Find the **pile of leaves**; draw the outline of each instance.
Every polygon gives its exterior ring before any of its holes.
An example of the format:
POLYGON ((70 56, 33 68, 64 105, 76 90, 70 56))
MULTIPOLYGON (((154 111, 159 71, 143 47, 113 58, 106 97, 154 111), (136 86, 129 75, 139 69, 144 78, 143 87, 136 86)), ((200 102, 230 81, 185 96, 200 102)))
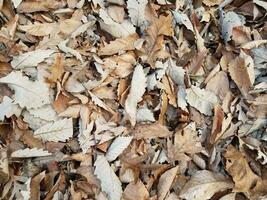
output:
POLYGON ((267 136, 266 132, 267 118, 267 3, 263 0, 106 0, 0 0, 0 178, 0 199, 35 200, 39 199, 52 200, 71 199, 122 200, 254 200, 267 198, 267 136))

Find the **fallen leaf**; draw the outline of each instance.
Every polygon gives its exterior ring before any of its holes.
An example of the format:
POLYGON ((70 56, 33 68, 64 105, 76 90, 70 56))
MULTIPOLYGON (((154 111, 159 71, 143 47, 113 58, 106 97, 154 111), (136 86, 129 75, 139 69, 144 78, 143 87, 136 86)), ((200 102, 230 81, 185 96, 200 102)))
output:
POLYGON ((18 56, 13 57, 13 60, 11 61, 11 65, 13 69, 22 69, 31 67, 35 67, 40 63, 42 62, 56 51, 52 50, 45 50, 37 49, 39 50, 32 51, 22 54, 18 56))
POLYGON ((133 73, 130 91, 125 102, 125 110, 128 116, 132 126, 133 126, 136 124, 136 120, 137 104, 139 102, 142 100, 142 97, 145 92, 146 88, 146 77, 144 73, 142 65, 140 65, 140 64, 136 66, 133 73))
POLYGON ((134 138, 138 140, 139 139, 143 139, 141 138, 148 139, 163 137, 168 137, 172 135, 172 132, 169 131, 166 126, 163 126, 159 124, 155 123, 151 124, 141 124, 137 125, 133 131, 134 138))
POLYGON ((56 28, 57 24, 55 23, 39 23, 37 24, 37 23, 35 24, 19 26, 19 27, 22 31, 26 31, 25 32, 35 36, 44 36, 48 35, 56 28))
POLYGON ((157 188, 158 190, 158 200, 164 200, 171 187, 172 184, 177 174, 179 167, 179 165, 168 170, 161 175, 159 181, 157 188))
POLYGON ((149 199, 149 193, 147 189, 141 180, 136 181, 138 182, 132 182, 127 185, 123 193, 123 199, 128 200, 145 200, 149 199))
POLYGON ((6 96, 4 96, 2 103, 0 105, 0 121, 4 121, 4 120, 5 117, 9 118, 13 115, 16 115, 18 118, 20 115, 22 110, 18 105, 13 103, 13 101, 10 97, 6 96))
POLYGON ((49 68, 50 73, 51 71, 51 76, 47 79, 52 82, 56 82, 56 81, 60 80, 64 72, 64 63, 63 56, 62 54, 58 54, 55 59, 55 61, 54 65, 51 65, 53 66, 49 68))
POLYGON ((71 48, 67 46, 66 46, 69 41, 69 39, 67 39, 63 41, 58 44, 59 49, 64 52, 67 53, 68 53, 76 57, 77 59, 78 60, 82 62, 80 63, 83 63, 83 59, 81 55, 78 51, 71 48))
POLYGON ((119 179, 116 175, 112 168, 110 166, 108 162, 104 156, 99 155, 94 163, 95 169, 94 173, 101 182, 101 188, 103 192, 107 193, 108 196, 110 200, 116 200, 121 199, 122 193, 122 188, 121 183, 119 179))
POLYGON ((146 1, 148 0, 128 0, 127 3, 127 7, 131 21, 134 25, 138 27, 142 26, 145 22, 146 21, 145 16, 145 9, 148 2, 146 1))
POLYGON ((109 162, 113 161, 127 148, 132 140, 133 137, 132 136, 126 137, 128 136, 120 136, 116 138, 115 139, 111 144, 108 149, 107 154, 106 152, 106 157, 109 162))
POLYGON ((14 103, 18 103, 22 108, 26 107, 27 108, 37 108, 50 103, 49 91, 48 87, 44 82, 40 81, 31 81, 27 76, 23 76, 21 71, 17 71, 16 72, 12 72, 6 76, 0 79, 0 83, 4 83, 8 84, 9 87, 15 91, 14 98, 14 103))
POLYGON ((72 119, 70 118, 68 119, 66 118, 55 122, 49 123, 41 127, 35 131, 34 132, 34 136, 43 140, 44 141, 51 141, 56 142, 60 141, 64 142, 71 137, 72 137, 73 133, 73 128, 72 119))
POLYGON ((48 156, 53 155, 47 151, 42 149, 33 148, 31 149, 27 148, 25 149, 21 149, 14 152, 12 152, 11 157, 14 158, 28 158, 37 157, 48 156))
POLYGON ((189 104, 198 110, 202 113, 209 116, 212 115, 212 110, 214 105, 218 103, 218 99, 216 95, 213 93, 209 91, 204 89, 200 89, 199 87, 195 86, 192 85, 191 88, 187 89, 186 90, 186 99, 189 104))
POLYGON ((197 200, 210 199, 215 193, 227 190, 228 189, 232 188, 233 184, 232 182, 220 174, 205 170, 201 170, 196 172, 186 184, 181 191, 179 197, 188 200, 197 200))

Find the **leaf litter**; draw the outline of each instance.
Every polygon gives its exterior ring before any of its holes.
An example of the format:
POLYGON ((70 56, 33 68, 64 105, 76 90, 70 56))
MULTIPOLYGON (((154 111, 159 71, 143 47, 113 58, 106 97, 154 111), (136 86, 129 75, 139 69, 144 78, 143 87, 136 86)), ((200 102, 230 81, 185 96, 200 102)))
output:
POLYGON ((124 200, 256 200, 267 199, 267 105, 267 45, 266 2, 261 0, 248 1, 230 0, 178 0, 174 1, 146 0, 2 0, 0 4, 0 185, 0 199, 34 200, 38 199, 53 200, 69 199, 124 200))

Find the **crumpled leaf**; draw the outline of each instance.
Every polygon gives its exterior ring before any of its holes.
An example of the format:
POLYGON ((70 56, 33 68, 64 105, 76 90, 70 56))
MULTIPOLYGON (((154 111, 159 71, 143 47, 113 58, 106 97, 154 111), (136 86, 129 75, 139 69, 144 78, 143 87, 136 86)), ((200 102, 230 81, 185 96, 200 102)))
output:
POLYGON ((241 26, 245 24, 245 19, 244 17, 239 15, 232 11, 226 12, 225 12, 222 10, 220 10, 220 21, 222 32, 222 37, 224 40, 224 42, 227 42, 231 40, 232 32, 233 28, 239 26, 241 26))
POLYGON ((135 33, 135 34, 130 35, 124 38, 119 38, 115 40, 110 42, 111 43, 106 45, 102 48, 100 48, 99 55, 111 55, 116 54, 122 51, 132 50, 136 48, 135 47, 134 44, 139 37, 138 38, 138 34, 135 33))
POLYGON ((50 103, 49 92, 49 90, 48 85, 41 81, 30 81, 28 77, 22 75, 22 72, 18 71, 14 72, 15 71, 12 72, 6 76, 0 79, 0 83, 4 83, 8 84, 9 87, 15 91, 14 98, 14 103, 18 103, 22 108, 26 107, 27 108, 37 108, 50 103))
POLYGON ((132 126, 133 126, 136 124, 136 120, 137 104, 139 102, 142 100, 142 97, 145 92, 146 88, 146 82, 147 80, 145 75, 143 69, 142 65, 138 64, 135 68, 133 73, 130 91, 125 102, 125 110, 128 116, 132 126))
POLYGON ((21 30, 26 32, 32 35, 37 36, 44 36, 48 35, 56 28, 57 24, 55 23, 37 23, 35 24, 27 25, 19 26, 19 27, 21 30))
POLYGON ((134 137, 134 138, 139 139, 143 139, 141 138, 148 139, 149 139, 161 137, 166 137, 171 136, 172 132, 170 132, 166 126, 161 125, 157 123, 152 123, 154 124, 138 124, 133 131, 134 137))
POLYGON ((110 166, 107 160, 104 156, 100 155, 99 155, 96 160, 94 166, 95 166, 95 170, 94 173, 101 182, 101 188, 103 192, 107 193, 108 196, 110 200, 117 200, 121 199, 122 193, 122 188, 121 183, 119 179, 116 175, 112 168, 110 166))
POLYGON ((31 148, 26 148, 24 149, 20 149, 16 151, 12 152, 11 157, 14 158, 24 158, 39 157, 52 155, 52 154, 45 150, 41 149, 34 148, 30 149, 31 148))
POLYGON ((57 142, 61 141, 64 142, 71 137, 72 137, 73 133, 73 123, 71 118, 64 118, 66 119, 59 120, 55 122, 49 123, 41 127, 35 131, 34 132, 34 136, 43 140, 44 141, 50 141, 57 142))
POLYGON ((5 117, 9 118, 13 115, 16 115, 18 117, 21 113, 22 109, 16 104, 14 104, 12 99, 10 97, 6 96, 4 96, 3 101, 0 105, 0 121, 3 121, 5 117))
POLYGON ((127 37, 127 36, 135 33, 135 27, 128 20, 124 20, 122 23, 118 23, 116 22, 109 16, 107 11, 101 8, 99 12, 99 15, 103 21, 104 22, 100 22, 100 25, 102 29, 108 32, 115 37, 119 38, 120 37, 127 37))
POLYGON ((127 3, 127 7, 129 14, 130 19, 131 17, 131 22, 138 27, 142 26, 145 22, 145 9, 148 2, 146 1, 148 0, 128 0, 127 3))
POLYGON ((149 193, 147 189, 141 180, 136 181, 138 182, 132 182, 127 185, 124 191, 123 195, 123 199, 128 200, 145 200, 149 199, 149 193))
POLYGON ((68 53, 74 56, 83 63, 83 59, 81 55, 78 51, 71 48, 67 46, 67 44, 69 40, 70 39, 67 39, 63 41, 58 44, 59 49, 66 53, 68 53))
POLYGON ((78 136, 78 140, 81 148, 84 154, 85 153, 86 153, 91 146, 92 142, 91 143, 92 138, 92 134, 91 133, 93 129, 94 125, 94 121, 93 121, 88 124, 86 129, 84 130, 80 130, 80 134, 78 136))
POLYGON ((179 167, 179 165, 168 170, 162 174, 159 180, 158 187, 157 185, 158 191, 158 200, 164 200, 171 187, 172 184, 177 174, 179 167))
POLYGON ((194 33, 194 28, 190 20, 186 14, 182 13, 179 11, 174 11, 173 13, 175 21, 177 22, 175 23, 182 24, 186 27, 186 28, 194 33))
POLYGON ((218 103, 218 99, 216 95, 213 93, 209 91, 204 89, 200 89, 199 87, 195 86, 192 85, 191 88, 187 89, 186 90, 186 99, 189 104, 193 107, 200 111, 202 113, 209 116, 212 115, 212 110, 214 105, 218 103))
POLYGON ((181 191, 179 197, 188 200, 199 200, 210 199, 215 193, 226 190, 232 188, 233 184, 232 182, 220 174, 205 170, 201 170, 196 172, 186 184, 181 191))
POLYGON ((132 136, 118 136, 112 143, 109 148, 106 154, 106 157, 109 162, 113 161, 114 160, 128 147, 131 142, 133 138, 132 136))
POLYGON ((30 67, 35 67, 40 63, 42 62, 52 54, 56 51, 52 50, 45 50, 37 49, 39 50, 32 51, 22 54, 18 56, 13 57, 13 60, 11 61, 11 65, 13 69, 22 69, 30 67))

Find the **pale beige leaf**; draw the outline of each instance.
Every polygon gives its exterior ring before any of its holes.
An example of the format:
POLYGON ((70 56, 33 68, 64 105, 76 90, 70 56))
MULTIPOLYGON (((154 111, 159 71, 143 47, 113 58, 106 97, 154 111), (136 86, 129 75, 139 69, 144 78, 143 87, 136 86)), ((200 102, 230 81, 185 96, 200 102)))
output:
POLYGON ((6 76, 0 79, 0 83, 4 83, 8 84, 9 87, 15 91, 14 98, 14 103, 18 103, 22 108, 26 107, 27 108, 37 108, 50 103, 49 90, 47 84, 41 81, 31 81, 27 76, 23 76, 21 71, 17 71, 16 72, 12 72, 6 76))
POLYGON ((32 51, 22 54, 18 56, 13 57, 13 59, 11 62, 11 64, 12 68, 17 69, 22 69, 30 67, 35 67, 40 63, 42 62, 52 54, 56 51, 52 50, 45 50, 37 49, 39 50, 32 51))
POLYGON ((112 143, 109 148, 106 154, 106 157, 109 162, 113 161, 128 147, 131 142, 133 138, 132 136, 118 136, 112 143))
POLYGON ((15 8, 17 8, 22 1, 23 0, 12 0, 12 2, 15 8))
POLYGON ((127 20, 125 20, 121 23, 118 23, 113 20, 108 14, 106 10, 102 9, 100 9, 99 14, 100 18, 104 21, 100 23, 101 28, 109 33, 115 37, 119 38, 120 37, 127 37, 127 36, 135 33, 135 28, 131 22, 127 20))
POLYGON ((139 139, 143 139, 141 138, 148 139, 149 139, 161 137, 168 137, 172 135, 172 132, 169 131, 166 126, 163 126, 157 123, 152 123, 154 124, 138 124, 133 131, 134 137, 134 138, 139 139))
POLYGON ((115 40, 110 42, 111 43, 104 46, 105 47, 100 48, 99 55, 111 55, 116 54, 123 51, 131 50, 135 49, 134 44, 135 42, 138 38, 138 34, 135 33, 135 34, 130 35, 124 38, 119 38, 115 40))
POLYGON ((147 81, 142 65, 138 64, 135 68, 133 73, 130 91, 125 102, 125 110, 128 116, 132 126, 133 126, 136 124, 136 120, 137 104, 139 102, 142 100, 142 97, 145 92, 146 88, 146 81, 147 81))
POLYGON ((72 137, 73 133, 73 123, 71 118, 67 119, 67 118, 55 122, 49 123, 41 127, 35 131, 34 132, 34 136, 43 140, 44 141, 50 141, 57 142, 61 141, 64 142, 71 137, 72 137))
POLYGON ((112 168, 110 166, 107 160, 104 156, 101 155, 100 154, 94 164, 95 168, 95 169, 94 173, 101 182, 101 190, 107 194, 110 200, 117 200, 121 199, 122 193, 122 188, 121 183, 119 179, 116 175, 112 168))
POLYGON ((84 154, 85 153, 86 153, 91 146, 92 146, 92 141, 91 143, 92 138, 92 134, 91 133, 93 129, 94 125, 94 121, 93 121, 88 124, 86 129, 84 130, 80 130, 80 134, 78 136, 78 140, 81 148, 84 154))
POLYGON ((29 34, 36 36, 44 36, 48 35, 56 28, 57 24, 55 23, 37 23, 35 24, 19 26, 19 28, 29 34))
POLYGON ((191 88, 187 89, 186 90, 186 99, 189 104, 193 107, 200 111, 202 113, 209 116, 213 113, 212 112, 213 106, 219 102, 217 96, 213 93, 209 91, 204 89, 200 89, 199 87, 195 86, 192 85, 191 88))
POLYGON ((158 193, 158 200, 164 200, 171 187, 174 180, 178 171, 179 167, 179 165, 168 170, 162 174, 159 180, 158 187, 157 185, 158 193))
POLYGON ((63 41, 58 44, 59 49, 64 52, 67 53, 68 53, 76 57, 77 59, 78 60, 82 62, 83 64, 83 59, 81 55, 78 51, 71 48, 67 46, 67 44, 69 40, 70 39, 67 39, 63 41))
POLYGON ((216 193, 222 191, 224 191, 233 187, 233 183, 220 174, 205 170, 200 170, 202 171, 197 171, 186 184, 181 191, 179 196, 184 199, 189 200, 200 200, 209 199, 216 193))
POLYGON ((194 33, 194 29, 192 24, 190 20, 186 14, 182 13, 179 11, 174 11, 173 13, 175 21, 177 22, 175 23, 182 24, 186 27, 186 28, 194 33))
POLYGON ((127 3, 127 7, 130 19, 133 24, 138 27, 142 26, 145 22, 146 21, 145 16, 145 9, 148 2, 147 0, 128 0, 127 3))
POLYGON ((27 148, 25 149, 21 149, 14 152, 12 152, 11 157, 14 158, 24 158, 39 157, 52 155, 52 154, 45 150, 41 149, 34 148, 30 149, 31 148, 27 148))
POLYGON ((145 200, 149 199, 149 193, 147 189, 141 180, 136 181, 138 182, 132 182, 127 185, 125 189, 123 194, 123 198, 126 200, 145 200))
POLYGON ((10 97, 6 96, 4 96, 3 101, 0 105, 0 121, 3 121, 5 117, 9 118, 13 115, 16 115, 18 117, 21 113, 22 109, 16 104, 14 104, 12 99, 10 97))

